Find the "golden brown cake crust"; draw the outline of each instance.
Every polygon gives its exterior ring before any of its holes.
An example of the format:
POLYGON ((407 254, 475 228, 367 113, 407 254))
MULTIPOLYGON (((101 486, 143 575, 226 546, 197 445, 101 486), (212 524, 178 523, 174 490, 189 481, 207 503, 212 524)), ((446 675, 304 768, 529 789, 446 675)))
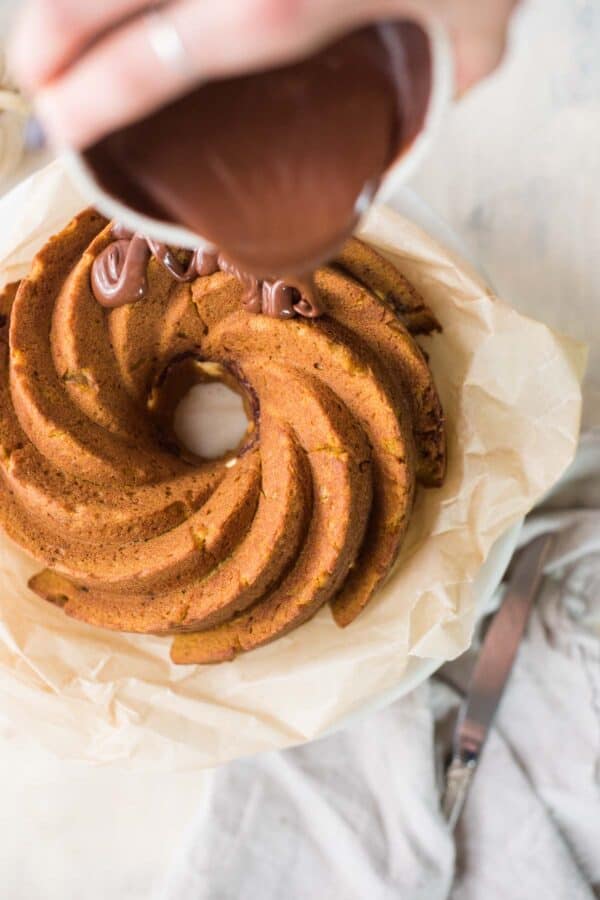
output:
POLYGON ((412 335, 426 334, 440 330, 440 324, 421 296, 403 274, 389 261, 368 244, 356 238, 350 238, 334 262, 338 267, 364 285, 381 300, 390 305, 405 323, 407 328, 412 335))
POLYGON ((359 241, 351 241, 333 267, 318 270, 315 284, 327 315, 315 321, 254 316, 240 307, 242 288, 233 276, 220 272, 178 285, 153 258, 149 265, 147 299, 110 311, 97 304, 90 289, 91 266, 112 238, 106 221, 87 210, 41 250, 27 279, 0 292, 0 523, 7 533, 47 567, 31 580, 31 589, 75 617, 101 627, 143 633, 176 634, 171 656, 178 663, 215 663, 270 642, 306 621, 328 601, 339 625, 350 624, 369 601, 395 561, 410 519, 416 484, 438 485, 444 477, 446 452, 443 415, 429 367, 411 332, 430 331, 438 324, 414 289, 388 261, 359 241), (219 460, 202 460, 176 444, 171 427, 173 391, 210 376, 234 384, 245 399, 251 422, 244 444, 219 460))

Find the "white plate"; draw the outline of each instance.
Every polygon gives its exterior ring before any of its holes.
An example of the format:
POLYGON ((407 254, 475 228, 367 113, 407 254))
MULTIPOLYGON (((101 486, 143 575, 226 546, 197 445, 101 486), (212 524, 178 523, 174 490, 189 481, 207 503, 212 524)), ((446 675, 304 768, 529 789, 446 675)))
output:
MULTIPOLYGON (((448 226, 441 222, 429 208, 410 189, 402 188, 393 194, 388 200, 389 205, 396 209, 407 218, 413 220, 442 244, 446 245, 459 256, 470 261, 476 269, 477 263, 459 238, 448 226)), ((499 584, 516 545, 519 528, 516 527, 498 541, 475 579, 475 590, 479 614, 488 607, 490 599, 499 584)), ((403 675, 392 689, 387 690, 358 709, 360 713, 382 706, 411 690, 417 685, 427 679, 441 664, 439 660, 426 659, 411 657, 403 675)), ((49 178, 49 189, 52 190, 54 182, 49 178)), ((345 718, 343 725, 350 720, 345 718)))

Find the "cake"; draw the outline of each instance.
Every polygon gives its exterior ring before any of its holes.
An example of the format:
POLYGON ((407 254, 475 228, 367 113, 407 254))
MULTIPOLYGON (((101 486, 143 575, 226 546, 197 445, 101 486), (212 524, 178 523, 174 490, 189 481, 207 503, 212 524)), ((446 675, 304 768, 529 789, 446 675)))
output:
POLYGON ((395 562, 410 520, 417 484, 432 488, 443 482, 446 454, 443 413, 428 363, 414 336, 440 327, 422 299, 396 268, 365 243, 351 239, 337 260, 315 272, 315 286, 322 317, 259 315, 244 306, 244 287, 227 266, 188 278, 175 278, 156 255, 147 254, 143 299, 109 310, 98 303, 91 286, 93 265, 115 242, 112 226, 95 211, 84 211, 39 252, 28 278, 0 294, 0 523, 7 534, 45 567, 29 583, 36 594, 90 625, 130 632, 175 635, 171 657, 178 663, 219 663, 272 641, 305 622, 327 602, 338 625, 348 626, 370 601, 395 562), (173 428, 174 407, 194 383, 221 380, 242 394, 250 423, 240 446, 216 461, 197 458, 178 443, 173 428))

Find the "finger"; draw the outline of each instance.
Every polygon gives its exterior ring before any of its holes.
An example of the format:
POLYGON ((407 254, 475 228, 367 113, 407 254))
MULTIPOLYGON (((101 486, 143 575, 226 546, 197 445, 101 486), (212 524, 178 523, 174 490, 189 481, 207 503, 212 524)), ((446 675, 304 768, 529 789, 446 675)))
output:
POLYGON ((185 56, 185 65, 171 65, 157 57, 152 43, 147 16, 141 15, 95 44, 63 74, 43 89, 38 98, 38 112, 49 133, 57 142, 80 147, 88 145, 109 132, 148 113, 181 93, 200 80, 221 77, 279 64, 302 55, 332 35, 376 14, 407 9, 406 0, 378 0, 372 3, 359 0, 284 0, 180 0, 161 10, 160 16, 174 27, 185 56))
POLYGON ((32 93, 69 66, 101 33, 123 21, 149 5, 149 0, 104 0, 100 3, 87 0, 33 0, 24 6, 10 41, 8 53, 10 68, 24 89, 32 93))
POLYGON ((483 39, 477 35, 459 34, 454 40, 455 54, 455 75, 457 96, 461 97, 475 85, 495 71, 502 61, 506 48, 506 38, 504 34, 495 36, 493 40, 483 39))
POLYGON ((455 72, 458 96, 462 95, 474 85, 492 73, 500 64, 505 54, 510 18, 519 0, 488 0, 478 5, 476 9, 463 10, 451 25, 455 54, 455 72))

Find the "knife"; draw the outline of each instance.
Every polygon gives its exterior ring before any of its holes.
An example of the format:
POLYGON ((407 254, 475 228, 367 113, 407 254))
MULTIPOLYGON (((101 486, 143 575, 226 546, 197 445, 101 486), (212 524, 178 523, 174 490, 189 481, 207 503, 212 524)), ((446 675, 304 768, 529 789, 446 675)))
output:
POLYGON ((552 535, 543 535, 530 543, 514 561, 505 596, 488 629, 473 671, 465 699, 460 708, 453 741, 453 756, 447 771, 445 789, 442 801, 442 810, 451 830, 455 828, 465 803, 468 791, 480 760, 482 751, 504 691, 540 585, 543 570, 553 539, 552 535))

